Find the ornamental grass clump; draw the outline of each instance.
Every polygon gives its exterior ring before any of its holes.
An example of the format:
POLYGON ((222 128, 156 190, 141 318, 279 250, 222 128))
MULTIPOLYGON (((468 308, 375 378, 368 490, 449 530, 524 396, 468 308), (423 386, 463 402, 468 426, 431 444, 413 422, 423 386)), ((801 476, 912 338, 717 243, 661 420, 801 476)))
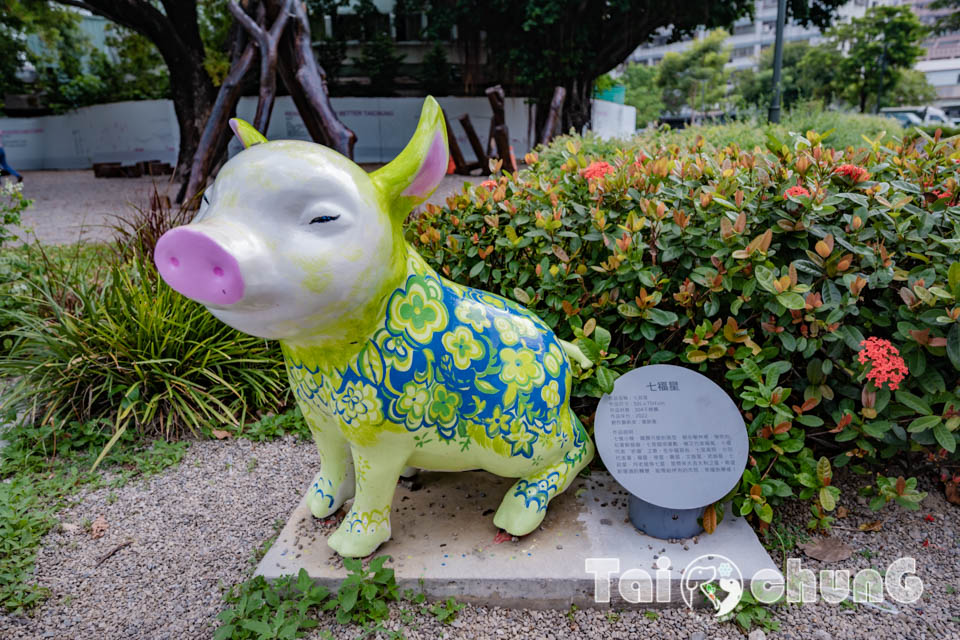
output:
POLYGON ((525 304, 574 345, 574 408, 590 423, 597 400, 623 371, 648 364, 671 363, 697 369, 723 386, 743 411, 750 439, 750 457, 740 484, 731 494, 736 510, 766 526, 779 502, 792 496, 812 500, 812 526, 828 526, 841 489, 831 485, 832 468, 848 465, 862 475, 877 509, 890 500, 914 509, 923 496, 913 479, 885 475, 894 457, 903 468, 944 465, 956 468, 960 406, 960 208, 942 194, 957 194, 960 142, 920 133, 897 139, 880 136, 856 148, 832 149, 817 132, 778 137, 770 133, 764 147, 716 146, 699 136, 683 144, 657 144, 647 138, 619 146, 567 137, 526 156, 528 167, 514 175, 505 174, 449 197, 445 207, 428 206, 411 231, 420 253, 447 277, 464 284, 485 287, 525 304))
POLYGON ((129 429, 146 436, 174 439, 189 433, 197 435, 228 424, 239 428, 254 409, 268 411, 283 406, 287 394, 283 362, 275 344, 236 332, 213 317, 205 308, 170 289, 157 275, 145 252, 134 252, 126 262, 96 264, 82 270, 43 258, 43 249, 37 247, 33 258, 46 266, 25 276, 21 303, 4 312, 12 329, 0 335, 8 349, 0 356, 0 378, 14 378, 17 384, 3 393, 0 412, 13 409, 21 413, 23 422, 51 426, 61 440, 72 436, 68 425, 106 419, 114 426, 111 445, 129 429))

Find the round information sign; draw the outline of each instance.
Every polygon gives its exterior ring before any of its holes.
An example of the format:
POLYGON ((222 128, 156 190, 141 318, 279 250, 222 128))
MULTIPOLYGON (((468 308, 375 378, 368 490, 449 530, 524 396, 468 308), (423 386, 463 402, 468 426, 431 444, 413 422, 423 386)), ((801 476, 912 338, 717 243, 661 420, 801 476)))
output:
POLYGON ((630 371, 616 380, 613 393, 602 397, 598 406, 595 422, 595 439, 600 456, 613 477, 628 491, 645 502, 668 509, 692 509, 706 506, 726 495, 739 481, 748 457, 748 439, 744 421, 733 401, 718 385, 696 371, 673 365, 651 365, 630 371))

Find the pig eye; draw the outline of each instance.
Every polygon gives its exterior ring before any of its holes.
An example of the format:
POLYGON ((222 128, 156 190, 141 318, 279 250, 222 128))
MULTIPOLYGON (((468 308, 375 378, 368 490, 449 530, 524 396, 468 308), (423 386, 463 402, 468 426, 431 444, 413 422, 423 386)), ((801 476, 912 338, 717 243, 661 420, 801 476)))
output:
POLYGON ((319 223, 324 223, 336 220, 340 217, 339 215, 333 216, 328 215, 319 216, 314 218, 310 221, 310 224, 319 223))

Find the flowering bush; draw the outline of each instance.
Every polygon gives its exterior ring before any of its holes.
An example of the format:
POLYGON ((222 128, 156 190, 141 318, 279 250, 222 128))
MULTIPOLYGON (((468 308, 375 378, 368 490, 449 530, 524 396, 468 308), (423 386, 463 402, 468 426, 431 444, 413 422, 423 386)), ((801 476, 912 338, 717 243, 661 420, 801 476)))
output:
MULTIPOLYGON (((453 280, 497 291, 530 307, 583 352, 575 361, 574 407, 590 425, 596 401, 620 373, 642 365, 668 362, 695 368, 717 381, 737 400, 749 428, 750 458, 739 487, 731 494, 737 511, 767 525, 778 502, 793 495, 813 500, 811 526, 828 526, 841 490, 831 485, 832 467, 848 465, 861 474, 883 471, 891 458, 956 467, 960 398, 960 208, 935 192, 957 193, 959 142, 927 136, 872 142, 863 149, 832 150, 813 131, 783 139, 770 135, 765 149, 715 148, 699 137, 687 146, 631 144, 596 155, 584 154, 577 139, 566 138, 527 156, 528 168, 450 197, 445 208, 430 206, 416 222, 415 241, 425 258, 453 280)), ((870 485, 875 509, 890 501, 914 508, 923 496, 912 479, 878 474, 870 485)))

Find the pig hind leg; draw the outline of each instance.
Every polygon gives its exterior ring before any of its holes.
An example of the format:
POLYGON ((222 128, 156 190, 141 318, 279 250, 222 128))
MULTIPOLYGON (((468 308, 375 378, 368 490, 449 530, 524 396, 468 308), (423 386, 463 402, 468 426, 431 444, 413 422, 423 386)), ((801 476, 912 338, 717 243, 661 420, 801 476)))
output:
POLYGON ((381 544, 389 539, 391 532, 390 515, 394 492, 401 473, 405 468, 410 451, 405 452, 396 442, 370 447, 356 447, 352 449, 356 480, 356 497, 349 512, 335 532, 328 537, 328 545, 343 557, 365 557, 374 552, 381 544))
POLYGON ((318 518, 325 518, 336 512, 346 500, 353 497, 355 491, 353 463, 348 442, 344 439, 333 421, 329 424, 315 424, 308 419, 308 424, 318 449, 321 463, 320 468, 307 492, 307 502, 312 514, 318 518))
POLYGON ((533 531, 544 519, 549 501, 567 489, 579 472, 592 460, 594 453, 594 446, 582 425, 571 409, 569 414, 574 435, 574 445, 559 462, 542 469, 529 476, 521 478, 512 486, 503 499, 494 517, 494 524, 512 535, 523 536, 533 531))

